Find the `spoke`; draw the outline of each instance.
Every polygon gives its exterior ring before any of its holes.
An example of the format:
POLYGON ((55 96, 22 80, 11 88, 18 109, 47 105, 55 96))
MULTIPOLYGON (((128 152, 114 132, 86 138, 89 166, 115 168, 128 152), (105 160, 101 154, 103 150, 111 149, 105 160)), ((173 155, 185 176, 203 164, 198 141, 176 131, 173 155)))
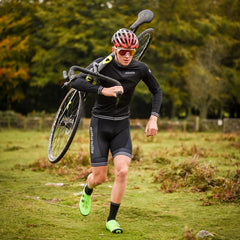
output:
POLYGON ((137 49, 136 57, 134 58, 138 59, 140 58, 142 54, 145 50, 146 47, 149 43, 151 36, 150 34, 146 34, 140 41, 138 51, 137 49))
POLYGON ((66 145, 67 145, 70 138, 74 129, 79 112, 79 105, 80 103, 79 94, 73 91, 65 100, 64 104, 63 104, 59 113, 58 112, 58 117, 53 134, 51 144, 51 149, 50 153, 52 159, 57 158, 64 150, 66 145))

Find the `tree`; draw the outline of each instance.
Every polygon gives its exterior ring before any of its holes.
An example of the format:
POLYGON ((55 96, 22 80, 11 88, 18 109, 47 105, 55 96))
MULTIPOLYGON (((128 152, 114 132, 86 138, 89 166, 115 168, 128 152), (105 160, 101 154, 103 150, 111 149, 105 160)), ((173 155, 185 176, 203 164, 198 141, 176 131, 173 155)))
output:
MULTIPOLYGON (((198 110, 203 117, 210 114, 214 117, 228 113, 230 117, 240 116, 240 101, 239 97, 240 85, 239 71, 240 67, 240 18, 239 14, 240 4, 239 0, 217 0, 213 1, 205 0, 133 0, 130 5, 128 0, 95 0, 91 1, 79 0, 41 0, 1 0, 0 5, 0 87, 1 109, 11 108, 16 109, 26 109, 25 105, 31 103, 27 111, 34 109, 39 110, 54 111, 54 106, 49 107, 46 102, 55 102, 52 98, 59 98, 62 80, 62 71, 73 65, 86 66, 98 57, 108 55, 111 51, 111 36, 118 28, 130 26, 136 18, 137 13, 144 9, 151 9, 154 13, 154 18, 150 26, 154 28, 156 32, 154 39, 144 60, 149 66, 156 77, 163 90, 162 116, 175 117, 186 117, 189 110, 198 110), (205 86, 206 90, 198 91, 205 86), (55 96, 49 93, 54 92, 55 96), (46 101, 42 101, 43 96, 46 101)), ((139 85, 136 90, 136 100, 133 109, 141 109, 143 105, 147 107, 151 105, 151 98, 144 85, 139 85)), ((145 24, 137 33, 149 25, 145 24)), ((55 111, 59 105, 55 104, 55 111)))
POLYGON ((24 87, 29 80, 29 63, 30 59, 29 48, 29 27, 31 24, 31 18, 28 13, 29 13, 29 5, 24 2, 20 4, 20 1, 2 1, 0 8, 0 64, 0 92, 1 104, 5 105, 5 107, 11 107, 11 102, 17 101, 21 101, 24 97, 24 87))
POLYGON ((210 42, 198 52, 195 60, 188 63, 185 68, 186 73, 187 87, 188 87, 191 99, 191 106, 200 111, 200 117, 206 120, 209 107, 216 103, 216 102, 220 103, 221 99, 221 94, 223 90, 223 80, 219 77, 220 75, 219 60, 217 55, 218 55, 220 49, 216 46, 218 46, 215 41, 210 42))
MULTIPOLYGON (((169 1, 160 1, 162 2, 154 1, 157 14, 155 15, 156 27, 155 25, 156 32, 156 36, 152 45, 154 62, 153 69, 158 70, 159 74, 156 76, 160 79, 163 90, 164 96, 168 98, 168 103, 163 103, 163 109, 165 104, 167 106, 170 118, 175 117, 181 109, 189 109, 189 94, 186 87, 186 81, 184 75, 184 65, 192 58, 193 54, 198 47, 198 46, 202 44, 203 40, 202 36, 194 24, 194 21, 199 18, 199 13, 196 4, 191 1, 185 0, 186 1, 171 0, 169 1)), ((187 110, 185 110, 185 115, 187 115, 187 110)))
POLYGON ((47 82, 53 82, 57 85, 62 79, 62 71, 73 65, 87 66, 92 61, 96 58, 102 55, 106 55, 108 50, 110 50, 110 36, 109 32, 112 32, 112 25, 108 24, 111 13, 106 0, 85 1, 74 0, 68 1, 61 0, 57 1, 49 0, 39 4, 37 11, 38 24, 36 32, 32 37, 32 41, 35 53, 32 60, 33 63, 31 67, 32 83, 34 85, 44 86, 47 82))
POLYGON ((192 1, 186 0, 171 0, 169 1, 152 1, 157 13, 156 18, 157 22, 155 27, 156 31, 156 39, 153 43, 153 54, 155 61, 153 68, 160 69, 159 78, 163 87, 163 91, 169 100, 167 107, 172 109, 170 117, 176 116, 178 109, 185 108, 185 109, 193 107, 201 112, 201 117, 206 117, 209 109, 219 109, 223 111, 230 99, 234 99, 234 106, 238 106, 236 95, 232 96, 234 86, 240 91, 237 77, 239 62, 239 26, 237 10, 240 4, 239 1, 230 1, 226 0, 212 1, 205 0, 201 1, 197 0, 192 1), (201 97, 198 89, 203 82, 205 82, 206 91, 201 91, 201 97), (227 70, 225 67, 227 63, 227 70))
POLYGON ((207 35, 204 40, 205 44, 198 49, 194 57, 194 61, 189 61, 189 63, 185 65, 185 72, 189 90, 191 97, 191 102, 192 106, 200 111, 200 116, 203 118, 207 118, 209 108, 212 108, 216 110, 220 109, 220 118, 225 105, 229 98, 236 96, 235 100, 239 100, 232 88, 230 95, 226 94, 226 91, 232 83, 239 91, 239 80, 237 82, 235 66, 231 66, 231 70, 226 71, 226 59, 232 58, 229 52, 239 41, 235 39, 232 33, 232 29, 240 29, 238 22, 237 24, 222 17, 214 15, 209 15, 207 24, 209 29, 207 35))
POLYGON ((240 2, 237 0, 223 0, 219 2, 219 7, 218 9, 219 15, 224 16, 225 20, 223 24, 219 25, 221 32, 225 32, 227 38, 230 43, 228 45, 226 49, 227 53, 222 60, 222 69, 223 77, 225 80, 225 88, 223 94, 224 103, 223 106, 223 110, 226 114, 226 116, 235 117, 240 117, 240 94, 239 96, 240 88, 240 33, 239 35, 240 29, 240 2))

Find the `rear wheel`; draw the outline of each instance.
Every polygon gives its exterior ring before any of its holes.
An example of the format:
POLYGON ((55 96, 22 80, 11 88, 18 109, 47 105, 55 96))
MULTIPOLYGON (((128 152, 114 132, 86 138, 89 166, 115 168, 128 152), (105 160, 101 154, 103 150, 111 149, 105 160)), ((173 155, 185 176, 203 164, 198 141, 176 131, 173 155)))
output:
POLYGON ((61 160, 61 159, 67 151, 74 137, 78 127, 80 120, 83 107, 83 98, 81 92, 80 92, 72 88, 67 94, 61 104, 56 115, 54 122, 52 126, 48 147, 48 158, 51 163, 55 163, 61 160))
POLYGON ((154 29, 150 28, 148 28, 140 34, 139 34, 138 38, 139 42, 139 46, 134 56, 135 59, 141 61, 143 58, 145 54, 151 43, 154 33, 154 29))

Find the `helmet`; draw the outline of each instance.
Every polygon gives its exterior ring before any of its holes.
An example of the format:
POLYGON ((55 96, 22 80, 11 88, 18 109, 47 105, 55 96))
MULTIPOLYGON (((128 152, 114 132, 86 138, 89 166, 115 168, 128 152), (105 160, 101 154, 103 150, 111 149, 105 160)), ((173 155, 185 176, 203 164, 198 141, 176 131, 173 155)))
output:
POLYGON ((116 33, 115 32, 112 38, 112 42, 115 47, 121 47, 134 49, 132 48, 138 48, 138 39, 136 35, 131 31, 125 28, 121 28, 123 29, 119 29, 116 33))

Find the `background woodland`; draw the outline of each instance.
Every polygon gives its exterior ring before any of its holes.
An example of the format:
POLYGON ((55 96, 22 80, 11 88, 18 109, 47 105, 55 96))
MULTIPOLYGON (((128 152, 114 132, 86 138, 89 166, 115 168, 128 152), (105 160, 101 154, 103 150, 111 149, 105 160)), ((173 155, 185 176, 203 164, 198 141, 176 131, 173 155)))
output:
MULTIPOLYGON (((76 0, 30 0, 1 0, 0 6, 0 111, 12 110, 24 114, 41 111, 52 113, 56 111, 66 91, 61 88, 63 83, 62 70, 68 70, 71 65, 88 66, 95 58, 108 55, 111 50, 111 37, 115 31, 122 27, 129 27, 136 19, 138 12, 144 9, 151 9, 154 13, 154 18, 152 22, 139 28, 138 34, 147 27, 153 27, 156 32, 154 39, 144 61, 151 69, 163 90, 163 100, 161 112, 161 117, 172 118, 186 118, 193 115, 198 115, 202 118, 240 117, 240 1, 234 0, 132 0, 130 5, 126 0, 94 0, 90 1, 76 0)), ((132 118, 147 118, 150 111, 151 101, 151 96, 144 84, 140 84, 136 90, 131 108, 132 118)), ((86 116, 90 116, 90 109, 95 96, 90 95, 86 105, 86 116)))

